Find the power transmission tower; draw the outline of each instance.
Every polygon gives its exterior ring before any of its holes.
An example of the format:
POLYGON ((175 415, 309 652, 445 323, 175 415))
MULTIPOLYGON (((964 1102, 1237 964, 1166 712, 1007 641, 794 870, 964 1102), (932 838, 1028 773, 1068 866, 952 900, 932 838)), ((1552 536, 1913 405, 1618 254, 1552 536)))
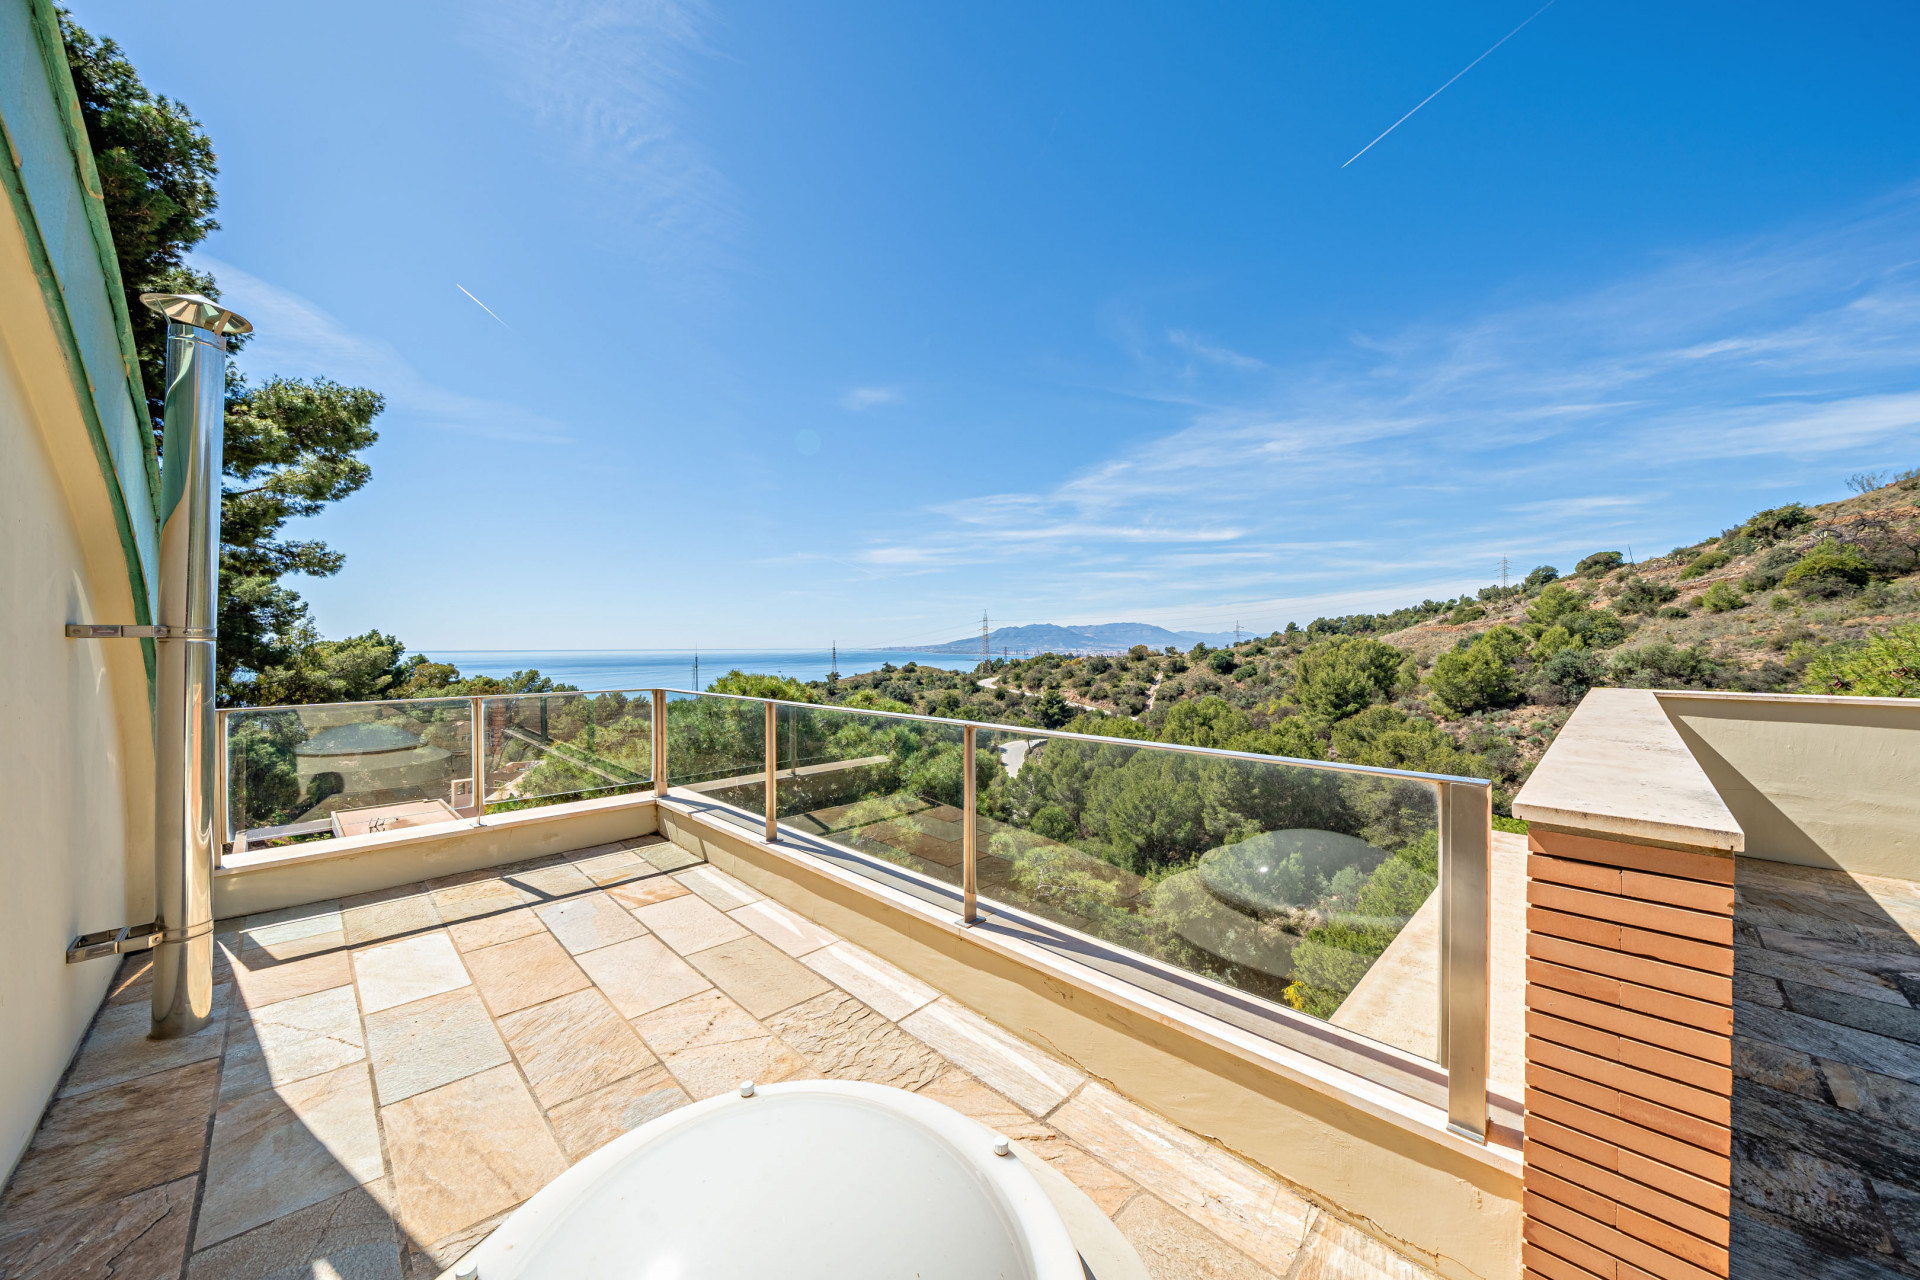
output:
POLYGON ((1241 627, 1239 621, 1236 620, 1234 631, 1235 635, 1234 643, 1236 647, 1241 643, 1241 627))
POLYGON ((1501 584, 1503 591, 1509 587, 1509 558, 1503 554, 1500 561, 1501 584))
POLYGON ((982 646, 982 664, 990 664, 989 631, 988 613, 983 609, 981 636, 982 646))

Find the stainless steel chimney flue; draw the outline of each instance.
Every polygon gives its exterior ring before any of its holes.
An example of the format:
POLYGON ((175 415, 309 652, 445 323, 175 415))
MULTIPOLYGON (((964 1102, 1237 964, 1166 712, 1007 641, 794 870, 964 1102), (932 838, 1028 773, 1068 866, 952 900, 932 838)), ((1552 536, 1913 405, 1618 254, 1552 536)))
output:
POLYGON ((151 1038, 186 1036, 208 1024, 212 1015, 213 921, 211 890, 220 819, 216 813, 218 746, 215 737, 215 642, 227 335, 251 332, 248 321, 199 295, 142 294, 142 303, 168 320, 156 623, 167 630, 168 642, 157 644, 155 727, 156 793, 155 859, 156 929, 163 940, 153 947, 151 1038))

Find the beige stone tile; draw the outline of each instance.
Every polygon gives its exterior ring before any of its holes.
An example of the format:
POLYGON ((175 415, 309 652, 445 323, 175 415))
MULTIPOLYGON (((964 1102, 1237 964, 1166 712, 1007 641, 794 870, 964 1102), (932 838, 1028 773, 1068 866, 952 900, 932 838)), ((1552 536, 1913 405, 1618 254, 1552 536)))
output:
POLYGON ((755 1038, 769 1034, 768 1028, 719 991, 708 990, 634 1019, 633 1025, 656 1053, 665 1054, 691 1048, 755 1038))
POLYGON ((543 932, 544 927, 530 906, 456 922, 448 927, 448 932, 458 950, 465 953, 543 932))
POLYGON ((538 916, 568 952, 577 954, 641 936, 646 930, 633 915, 604 893, 593 892, 536 908, 538 916))
POLYGON ((437 1241, 521 1202, 562 1172, 568 1164, 515 1067, 502 1066, 411 1097, 381 1110, 393 1172, 400 1228, 417 1241, 437 1241))
POLYGON ((432 895, 423 884, 416 883, 399 887, 341 898, 343 923, 349 944, 356 946, 438 927, 442 921, 432 895))
POLYGON ((645 936, 582 954, 579 963, 623 1017, 631 1018, 665 1007, 712 985, 656 937, 645 936))
POLYGON ((566 861, 577 866, 584 862, 611 855, 627 852, 626 841, 615 840, 564 852, 560 857, 566 861))
POLYGON ((469 985, 468 973, 446 932, 436 931, 352 952, 354 974, 363 1010, 369 1014, 469 985))
POLYGON ((654 1066, 552 1109, 548 1117, 570 1159, 577 1161, 622 1134, 693 1100, 678 1085, 663 1064, 654 1066))
POLYGON ((202 1197, 194 1244, 199 1250, 383 1176, 380 1136, 366 1064, 358 1063, 339 1070, 225 1102, 217 1115, 207 1157, 206 1187, 202 1197))
POLYGON ((451 922, 510 910, 534 900, 534 896, 489 873, 469 873, 471 877, 451 877, 448 882, 430 881, 434 903, 442 918, 451 922))
POLYGON ((664 841, 634 847, 634 851, 659 870, 670 872, 700 864, 703 860, 672 842, 664 841))
POLYGON ((1056 1132, 1047 1136, 1022 1139, 1022 1145, 1064 1176, 1090 1198, 1101 1210, 1111 1218, 1139 1188, 1134 1182, 1103 1164, 1056 1132))
POLYGON ((651 904, 689 895, 691 891, 668 875, 653 868, 650 864, 646 866, 647 874, 640 878, 609 885, 606 891, 619 904, 629 909, 637 909, 651 904))
POLYGON ((0 1226, 0 1275, 13 1280, 89 1280, 121 1277, 130 1280, 169 1280, 178 1275, 184 1262, 198 1177, 189 1176, 128 1195, 104 1204, 77 1209, 15 1234, 9 1226, 0 1226))
POLYGON ((849 942, 842 941, 807 954, 802 962, 819 974, 848 991, 888 1019, 899 1022, 913 1012, 939 998, 937 990, 902 970, 849 942))
POLYGON ((402 1253, 402 1280, 445 1280, 446 1275, 474 1248, 483 1242, 513 1211, 505 1210, 454 1232, 430 1245, 420 1245, 407 1236, 402 1253))
POLYGON ((749 935, 688 957, 690 962, 752 1015, 762 1018, 828 990, 829 983, 758 936, 749 935))
POLYGON ((799 958, 839 941, 836 936, 777 903, 764 900, 736 909, 730 913, 731 918, 772 943, 788 955, 799 958))
POLYGON ((683 956, 746 936, 748 931, 719 911, 701 897, 690 894, 634 909, 634 915, 650 930, 683 956))
POLYGON ((108 1006, 99 1014, 58 1093, 60 1097, 70 1097, 195 1062, 219 1057, 224 1046, 231 985, 224 985, 213 988, 213 1016, 209 1025, 190 1035, 166 1040, 148 1040, 151 1023, 150 1003, 132 1003, 108 1006))
POLYGON ((572 863, 564 860, 556 860, 552 864, 532 869, 512 872, 502 878, 509 883, 527 892, 537 899, 549 900, 587 891, 596 886, 572 863))
POLYGON ((951 1000, 942 999, 905 1018, 899 1025, 922 1039, 950 1061, 962 1067, 1036 1116, 1044 1116, 1086 1077, 951 1000))
POLYGON ((950 1066, 934 1081, 916 1091, 982 1123, 997 1133, 1016 1139, 1046 1142, 1059 1136, 1051 1127, 1035 1119, 1011 1101, 986 1086, 962 1069, 950 1066))
POLYGON ((1259 1266, 1256 1262, 1151 1195, 1137 1195, 1115 1218, 1115 1223, 1141 1258, 1152 1280, 1275 1280, 1275 1273, 1259 1266))
POLYGON ((634 853, 617 846, 596 846, 594 850, 584 850, 568 855, 569 860, 593 883, 604 886, 646 875, 658 874, 657 870, 634 853))
POLYGON ((543 931, 526 937, 468 953, 465 960, 490 1011, 497 1017, 577 991, 591 985, 587 977, 552 936, 543 931))
POLYGON ((1437 1280, 1436 1273, 1390 1248, 1380 1241, 1319 1210, 1289 1280, 1437 1280))
MULTIPOLYGON (((124 957, 109 987, 105 1003, 114 1004, 151 1000, 151 983, 152 957, 150 952, 132 953, 124 957)), ((216 963, 224 961, 230 964, 232 954, 240 949, 237 938, 216 938, 216 963)))
POLYGON ((1303 1241, 1311 1206, 1264 1174, 1098 1083, 1088 1083, 1051 1117, 1053 1125, 1102 1162, 1130 1178, 1274 1272, 1284 1274, 1303 1241))
POLYGON ((283 1001, 250 1012, 233 1026, 222 1070, 221 1093, 223 1101, 329 1072, 367 1057, 354 987, 347 985, 283 1001))
POLYGON ((351 1190, 299 1210, 193 1255, 186 1280, 369 1280, 400 1280, 400 1254, 396 1231, 385 1205, 391 1202, 390 1188, 385 1179, 351 1190))
POLYGON ((10 1230, 88 1206, 102 1205, 148 1187, 197 1174, 217 1088, 218 1062, 207 1060, 53 1102, 44 1114, 0 1201, 0 1220, 10 1230))
POLYGON ((276 960, 258 949, 244 952, 233 958, 232 971, 243 1005, 254 1009, 350 983, 352 978, 349 954, 342 949, 288 961, 276 960))
POLYGON ((931 1084, 946 1068, 944 1061, 921 1041, 903 1031, 842 991, 832 990, 769 1017, 766 1025, 828 1078, 867 1081, 912 1090, 931 1084))
POLYGON ((387 1105, 511 1061, 509 1052, 476 994, 469 988, 368 1015, 365 1020, 368 1049, 381 1104, 387 1105))
POLYGON ((290 960, 347 948, 348 944, 344 930, 335 930, 330 932, 313 934, 257 945, 249 941, 242 949, 242 955, 264 954, 276 960, 290 960))
POLYGON ((722 912, 729 912, 760 900, 762 896, 736 878, 703 863, 676 873, 674 878, 722 912))
POLYGON ((340 900, 329 900, 246 916, 242 923, 241 932, 244 947, 265 947, 296 941, 318 935, 342 932, 344 928, 340 900))
POLYGON ((500 1018, 499 1027, 541 1105, 549 1108, 602 1087, 654 1063, 656 1059, 625 1020, 620 1017, 597 989, 589 988, 500 1018))
POLYGON ((749 1080, 762 1084, 792 1079, 812 1079, 818 1075, 807 1062, 775 1036, 769 1036, 689 1049, 666 1057, 664 1061, 677 1080, 696 1099, 713 1097, 735 1089, 742 1081, 749 1080))

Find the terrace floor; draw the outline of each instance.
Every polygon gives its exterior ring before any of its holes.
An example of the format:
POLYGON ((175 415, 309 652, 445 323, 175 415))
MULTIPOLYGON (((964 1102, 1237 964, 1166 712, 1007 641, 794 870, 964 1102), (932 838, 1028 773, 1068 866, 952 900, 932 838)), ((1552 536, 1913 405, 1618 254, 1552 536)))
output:
POLYGON ((1741 858, 1736 869, 1732 1275, 1743 1280, 1803 1280, 1807 1277, 1920 1277, 1920 1004, 1920 884, 1741 858))
POLYGON ((115 1277, 121 1280, 422 1280, 446 1270, 516 1206, 575 1161, 646 1120, 749 1079, 850 1078, 896 1085, 936 1098, 1023 1143, 1085 1191, 1131 1241, 1156 1280, 1421 1280, 1431 1274, 1315 1206, 1272 1177, 1048 1056, 896 968, 811 924, 667 842, 654 837, 220 924, 215 1023, 191 1038, 149 1041, 145 962, 124 966, 0 1201, 0 1277, 115 1277))

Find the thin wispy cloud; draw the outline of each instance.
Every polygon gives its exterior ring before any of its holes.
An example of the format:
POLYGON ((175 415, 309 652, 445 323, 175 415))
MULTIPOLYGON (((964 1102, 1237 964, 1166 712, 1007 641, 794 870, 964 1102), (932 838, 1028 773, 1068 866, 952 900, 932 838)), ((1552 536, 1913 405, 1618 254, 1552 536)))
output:
POLYGON ((882 406, 897 404, 903 400, 901 393, 894 388, 878 386, 858 386, 848 390, 841 398, 840 403, 844 408, 855 411, 862 411, 882 406))

